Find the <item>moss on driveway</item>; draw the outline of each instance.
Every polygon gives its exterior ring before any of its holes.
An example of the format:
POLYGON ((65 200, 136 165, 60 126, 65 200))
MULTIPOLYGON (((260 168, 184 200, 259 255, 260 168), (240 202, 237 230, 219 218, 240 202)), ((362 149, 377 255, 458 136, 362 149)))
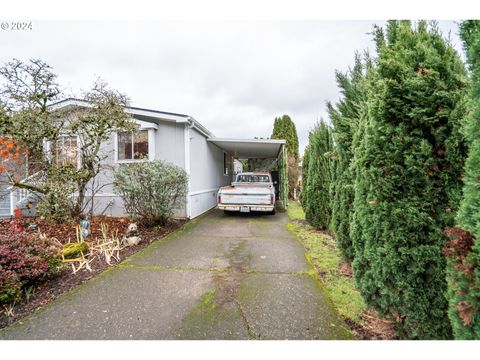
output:
POLYGON ((341 274, 340 270, 340 266, 342 262, 341 255, 334 239, 329 235, 324 232, 316 230, 305 222, 305 216, 303 210, 299 204, 295 202, 290 202, 288 209, 288 215, 292 221, 288 223, 288 229, 292 232, 305 247, 307 259, 314 267, 327 292, 327 294, 340 315, 344 318, 352 321, 359 325, 361 321, 361 314, 366 308, 364 301, 352 277, 341 274))
POLYGON ((39 312, 17 324, 0 331, 0 339, 348 339, 352 336, 324 293, 305 257, 304 248, 287 229, 289 219, 286 213, 278 213, 274 216, 251 214, 247 216, 225 216, 222 212, 214 210, 197 219, 177 232, 139 252, 104 275, 86 283, 65 296, 60 297, 44 310, 39 312))

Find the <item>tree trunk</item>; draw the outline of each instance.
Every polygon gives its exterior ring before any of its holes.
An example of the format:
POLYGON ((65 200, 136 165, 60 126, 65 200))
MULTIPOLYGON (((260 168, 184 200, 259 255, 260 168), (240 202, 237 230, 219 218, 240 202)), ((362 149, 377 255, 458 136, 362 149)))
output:
POLYGON ((24 189, 43 194, 45 193, 45 190, 36 186, 23 183, 12 183, 12 186, 20 189, 24 189))
POLYGON ((81 183, 83 184, 79 184, 78 189, 78 195, 75 201, 75 204, 72 210, 72 217, 74 218, 78 218, 82 217, 83 213, 83 205, 85 198, 85 184, 81 183))

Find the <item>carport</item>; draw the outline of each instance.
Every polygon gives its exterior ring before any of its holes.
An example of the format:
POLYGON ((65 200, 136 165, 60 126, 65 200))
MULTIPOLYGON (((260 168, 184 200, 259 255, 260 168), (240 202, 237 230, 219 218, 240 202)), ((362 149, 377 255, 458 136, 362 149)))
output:
POLYGON ((237 159, 275 159, 277 163, 277 168, 279 176, 279 187, 280 197, 285 207, 287 206, 288 194, 288 175, 287 156, 285 144, 286 140, 274 139, 241 139, 219 138, 208 138, 207 141, 212 143, 230 154, 237 159))

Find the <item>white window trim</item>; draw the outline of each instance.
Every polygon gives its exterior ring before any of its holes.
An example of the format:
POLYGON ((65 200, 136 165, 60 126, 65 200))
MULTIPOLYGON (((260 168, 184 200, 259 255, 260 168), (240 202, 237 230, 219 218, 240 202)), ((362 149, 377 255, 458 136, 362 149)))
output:
MULTIPOLYGON (((155 143, 156 134, 156 128, 157 130, 156 124, 151 124, 155 126, 149 127, 143 127, 140 123, 140 128, 137 130, 147 130, 148 144, 148 158, 140 159, 118 159, 118 132, 113 132, 114 152, 114 163, 118 164, 133 163, 139 163, 144 162, 151 161, 155 160, 155 154, 156 148, 155 149, 156 141, 155 143)), ((150 124, 149 122, 145 124, 150 124)))

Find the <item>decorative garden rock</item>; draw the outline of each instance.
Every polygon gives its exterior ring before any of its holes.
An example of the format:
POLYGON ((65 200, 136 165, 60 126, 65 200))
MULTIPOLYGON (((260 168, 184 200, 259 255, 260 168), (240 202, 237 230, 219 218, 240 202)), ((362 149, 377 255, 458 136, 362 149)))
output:
POLYGON ((37 230, 38 227, 37 224, 33 223, 30 223, 27 228, 29 231, 33 231, 37 230))
POLYGON ((133 246, 138 244, 141 242, 141 238, 139 235, 138 228, 136 224, 135 223, 131 223, 128 227, 125 237, 125 241, 128 245, 129 246, 133 246))

